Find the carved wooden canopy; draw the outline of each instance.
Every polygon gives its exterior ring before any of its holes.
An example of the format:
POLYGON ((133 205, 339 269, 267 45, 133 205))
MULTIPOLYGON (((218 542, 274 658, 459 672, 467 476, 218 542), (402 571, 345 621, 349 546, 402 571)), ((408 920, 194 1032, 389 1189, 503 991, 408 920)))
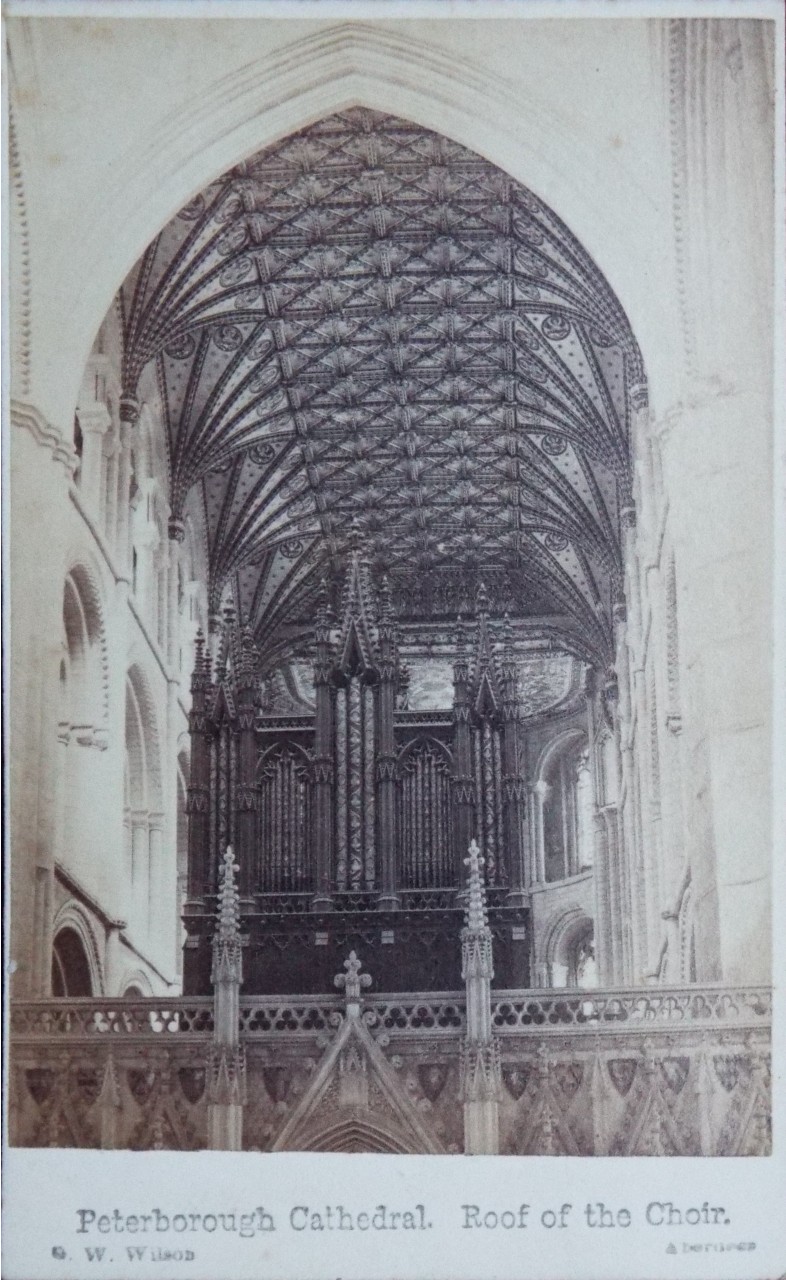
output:
POLYGON ((144 367, 154 361, 168 431, 173 515, 179 517, 190 491, 200 492, 208 530, 212 604, 231 582, 237 610, 267 652, 288 646, 311 625, 320 577, 335 578, 350 530, 359 530, 374 570, 388 574, 397 614, 406 627, 437 625, 470 608, 479 581, 486 583, 492 616, 551 620, 565 646, 594 662, 610 660, 613 603, 621 591, 620 511, 630 503, 629 422, 631 398, 644 393, 640 357, 623 310, 597 267, 556 215, 541 200, 481 156, 415 124, 358 107, 324 119, 245 161, 212 183, 173 218, 131 271, 119 295, 125 338, 124 391, 133 395, 144 367))

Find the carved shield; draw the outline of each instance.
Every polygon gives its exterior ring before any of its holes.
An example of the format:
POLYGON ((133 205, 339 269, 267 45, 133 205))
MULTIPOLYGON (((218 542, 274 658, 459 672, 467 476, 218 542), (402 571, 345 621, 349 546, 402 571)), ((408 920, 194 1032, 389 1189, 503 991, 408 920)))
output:
POLYGON ((25 1071, 27 1087, 35 1102, 40 1105, 48 1098, 51 1092, 54 1080, 54 1072, 48 1069, 40 1068, 36 1068, 25 1071))
POLYGON ((143 1105, 150 1096, 155 1080, 155 1071, 151 1068, 135 1069, 127 1070, 127 1077, 129 1089, 133 1097, 138 1104, 143 1105))
POLYGON ((178 1069, 178 1078, 182 1092, 188 1102, 192 1104, 198 1103, 204 1093, 206 1082, 206 1072, 204 1068, 186 1067, 178 1069))
POLYGON ((266 1090, 271 1100, 275 1103, 280 1103, 285 1101, 289 1092, 291 1077, 290 1071, 281 1065, 272 1067, 265 1067, 261 1070, 266 1090))
POLYGON ((83 1068, 76 1071, 76 1082, 79 1093, 86 1100, 89 1105, 95 1102, 98 1097, 100 1090, 101 1082, 99 1074, 95 1069, 83 1068))
POLYGON ((610 1059, 607 1064, 609 1076, 617 1092, 622 1096, 626 1096, 630 1090, 637 1071, 637 1060, 630 1058, 610 1059))
POLYGON ((568 1099, 573 1098, 581 1084, 583 1076, 583 1066, 579 1063, 556 1063, 553 1068, 554 1076, 559 1086, 568 1099))
POLYGON ((508 1064, 502 1066, 501 1071, 503 1082, 508 1092, 514 1100, 518 1101, 526 1089, 530 1074, 530 1066, 523 1064, 508 1064))
POLYGON ((743 1061, 739 1055, 713 1055, 713 1064, 718 1080, 725 1091, 732 1092, 740 1080, 742 1063, 743 1061))
POLYGON ((669 1057, 661 1060, 660 1065, 661 1073, 668 1088, 673 1092, 679 1094, 684 1086, 689 1073, 690 1061, 688 1057, 669 1057))
POLYGON ((430 1063, 417 1065, 417 1076, 422 1091, 426 1098, 433 1104, 441 1093, 447 1080, 448 1068, 446 1064, 430 1063))

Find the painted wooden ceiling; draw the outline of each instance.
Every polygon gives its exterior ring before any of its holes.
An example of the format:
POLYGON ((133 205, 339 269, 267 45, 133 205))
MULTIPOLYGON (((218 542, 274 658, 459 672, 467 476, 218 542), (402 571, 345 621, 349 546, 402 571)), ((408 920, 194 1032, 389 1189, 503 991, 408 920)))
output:
POLYGON ((622 590, 620 510, 630 503, 629 421, 631 390, 644 382, 639 354, 623 310, 591 258, 546 204, 487 160, 443 136, 390 116, 357 107, 322 120, 236 166, 199 194, 165 227, 128 276, 119 295, 124 331, 124 389, 133 395, 144 367, 154 361, 167 429, 173 518, 196 488, 205 511, 213 605, 231 583, 237 610, 264 648, 282 646, 310 625, 320 580, 338 578, 348 538, 360 535, 375 574, 387 573, 402 623, 435 627, 469 610, 481 580, 489 593, 492 614, 523 623, 548 618, 566 646, 595 662, 611 658, 613 605, 622 590))

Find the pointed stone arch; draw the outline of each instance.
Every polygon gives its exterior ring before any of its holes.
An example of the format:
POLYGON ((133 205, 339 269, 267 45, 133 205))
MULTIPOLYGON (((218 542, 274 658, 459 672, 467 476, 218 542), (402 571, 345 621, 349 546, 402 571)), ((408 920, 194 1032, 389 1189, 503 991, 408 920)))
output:
POLYGON ((318 1152, 353 1153, 418 1154, 403 1142, 401 1136, 377 1120, 372 1121, 358 1117, 354 1117, 327 1124, 310 1135, 303 1150, 318 1152))

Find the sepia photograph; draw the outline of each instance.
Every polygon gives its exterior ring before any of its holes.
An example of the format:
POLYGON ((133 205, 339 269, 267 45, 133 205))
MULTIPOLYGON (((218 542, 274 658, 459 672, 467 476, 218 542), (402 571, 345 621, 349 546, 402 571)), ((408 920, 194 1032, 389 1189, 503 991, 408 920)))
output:
MULTIPOLYGON (((770 1157, 771 1151, 775 554, 776 164, 779 27, 773 6, 594 11, 556 2, 544 12, 418 6, 311 6, 45 5, 20 1, 5 8, 7 295, 8 966, 7 1141, 12 1149, 541 1157, 770 1157)), ((666 1202, 646 1220, 675 1226, 666 1202)))

